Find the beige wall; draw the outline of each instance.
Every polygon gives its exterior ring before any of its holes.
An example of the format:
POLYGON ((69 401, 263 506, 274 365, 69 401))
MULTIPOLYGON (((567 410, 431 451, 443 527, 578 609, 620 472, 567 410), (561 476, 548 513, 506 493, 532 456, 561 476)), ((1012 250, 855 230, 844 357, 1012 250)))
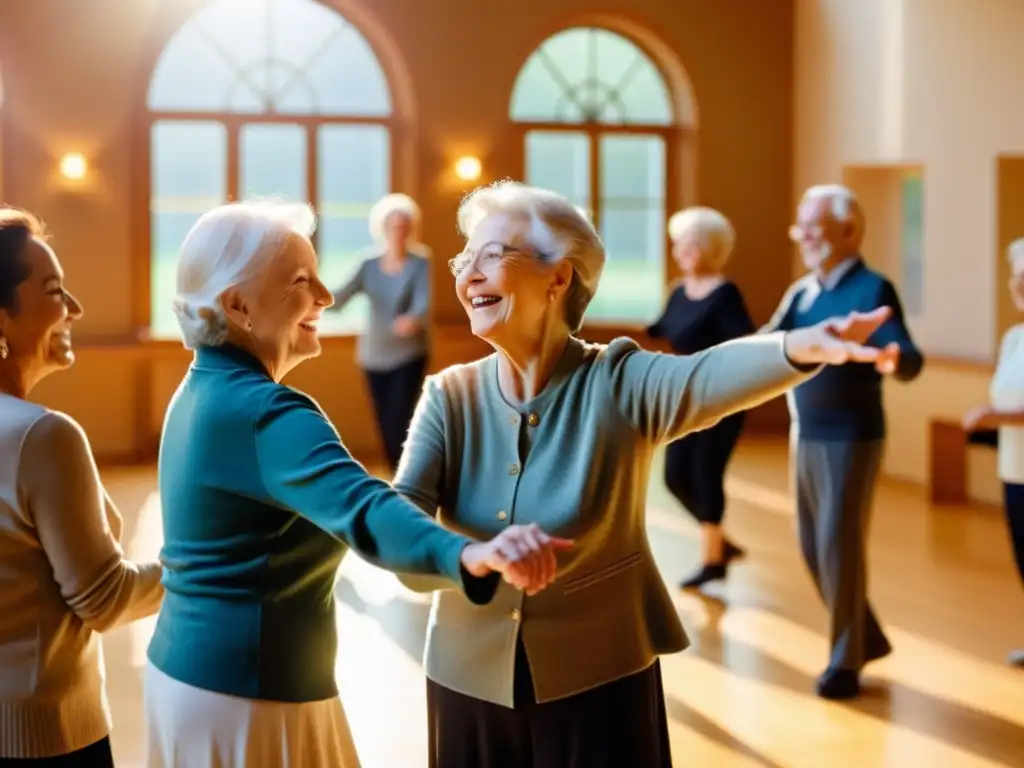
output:
MULTIPOLYGON (((600 20, 588 14, 589 0, 525 0, 509 5, 466 0, 332 0, 380 50, 406 120, 401 186, 420 200, 425 216, 424 238, 438 255, 458 248, 453 222, 460 191, 448 185, 450 159, 461 150, 480 154, 490 178, 521 175, 521 152, 506 120, 510 91, 521 63, 547 35, 575 22, 599 21, 636 34, 660 59, 659 64, 693 86, 699 126, 693 159, 697 201, 725 209, 743 234, 734 272, 759 320, 767 317, 790 278, 785 234, 792 183, 792 0, 715 0, 608 0, 600 20)), ((137 308, 147 298, 132 290, 148 258, 140 233, 146 225, 146 172, 137 148, 145 141, 145 123, 140 111, 150 70, 162 46, 198 0, 132 0, 128 2, 83 2, 79 0, 25 0, 6 10, 0 30, 0 62, 4 74, 3 189, 7 200, 39 212, 49 221, 70 282, 88 310, 79 330, 79 362, 71 372, 47 380, 37 397, 80 418, 101 456, 133 458, 152 448, 167 401, 189 359, 180 349, 138 342, 137 308), (81 151, 91 160, 93 175, 88 190, 65 189, 56 176, 57 158, 66 151, 81 151)), ((294 382, 320 400, 355 453, 366 456, 378 448, 362 378, 354 367, 352 339, 329 339, 323 357, 298 370, 294 382)), ((464 318, 443 289, 435 313, 435 366, 479 355, 482 347, 466 334, 464 318)), ((437 259, 435 280, 447 286, 443 259, 437 259)), ((779 425, 779 409, 765 411, 767 421, 779 425)))
MULTIPOLYGON (((922 314, 911 319, 911 328, 931 359, 921 380, 909 386, 891 385, 886 392, 891 431, 886 467, 891 474, 916 481, 926 480, 926 422, 937 415, 957 418, 967 407, 984 401, 1001 327, 999 293, 1005 290, 1000 249, 1009 234, 1000 230, 999 174, 999 155, 1019 154, 1024 147, 1024 48, 1020 44, 1024 21, 1024 3, 1012 0, 797 0, 795 44, 794 196, 807 184, 850 177, 844 166, 921 165, 925 181, 925 306, 922 314)), ((977 451, 971 458, 971 483, 976 496, 994 499, 996 492, 992 452, 977 451)), ((868 252, 868 259, 896 272, 900 255, 890 252, 868 252)), ((873 195, 871 174, 861 177, 866 197, 873 195)))

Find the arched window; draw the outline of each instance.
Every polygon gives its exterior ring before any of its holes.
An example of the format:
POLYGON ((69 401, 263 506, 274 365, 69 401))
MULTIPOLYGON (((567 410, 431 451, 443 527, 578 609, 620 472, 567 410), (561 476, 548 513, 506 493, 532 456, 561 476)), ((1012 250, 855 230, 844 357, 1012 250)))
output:
POLYGON ((650 57, 634 43, 619 34, 594 26, 567 29, 547 39, 528 59, 517 77, 511 102, 511 119, 524 130, 524 178, 528 183, 556 190, 590 213, 607 246, 608 260, 601 287, 588 312, 588 320, 635 323, 648 321, 657 313, 664 290, 666 270, 666 218, 671 201, 668 170, 674 159, 680 122, 665 80, 650 57))
MULTIPOLYGON (((321 218, 316 235, 323 277, 330 287, 340 283, 358 262, 359 252, 370 243, 366 217, 372 204, 391 189, 391 97, 385 73, 365 38, 340 14, 314 0, 214 0, 179 29, 160 56, 149 86, 150 148, 151 333, 155 338, 179 336, 171 305, 175 292, 175 259, 186 232, 203 212, 222 202, 256 196, 277 196, 313 202, 321 218)), ((339 316, 331 316, 327 331, 353 331, 362 321, 364 310, 357 300, 339 316)))

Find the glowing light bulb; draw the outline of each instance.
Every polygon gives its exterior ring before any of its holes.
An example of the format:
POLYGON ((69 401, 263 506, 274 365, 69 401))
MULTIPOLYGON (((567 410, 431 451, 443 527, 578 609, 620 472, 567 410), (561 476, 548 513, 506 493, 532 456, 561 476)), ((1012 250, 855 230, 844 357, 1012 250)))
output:
POLYGON ((88 169, 88 164, 84 156, 79 153, 67 153, 61 158, 59 167, 61 173, 65 178, 75 181, 80 180, 85 177, 88 169))
POLYGON ((456 161, 454 168, 455 173, 458 178, 463 181, 475 181, 480 177, 482 170, 481 162, 478 158, 470 156, 463 156, 456 161))

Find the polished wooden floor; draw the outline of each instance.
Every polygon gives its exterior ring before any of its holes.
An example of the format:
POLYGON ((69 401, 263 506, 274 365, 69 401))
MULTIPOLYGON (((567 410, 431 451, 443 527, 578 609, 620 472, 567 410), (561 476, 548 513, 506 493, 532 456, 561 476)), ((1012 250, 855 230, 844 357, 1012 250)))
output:
MULTIPOLYGON (((784 443, 748 440, 741 447, 729 478, 728 529, 751 555, 730 574, 730 581, 702 597, 678 593, 677 607, 694 644, 691 650, 663 660, 675 764, 682 767, 857 768, 981 768, 1024 765, 1024 673, 1004 666, 1005 652, 1024 643, 1024 594, 1014 569, 1000 510, 981 507, 931 508, 921 490, 889 482, 882 486, 875 509, 870 557, 872 598, 896 648, 892 656, 868 668, 866 695, 854 703, 824 702, 813 695, 813 683, 826 659, 824 614, 797 552, 784 443)), ((416 768, 425 765, 424 685, 419 662, 428 604, 400 587, 392 577, 351 556, 344 565, 338 587, 341 650, 337 668, 343 699, 366 768, 416 768)), ((151 624, 147 622, 113 633, 105 642, 109 689, 115 718, 114 746, 121 767, 141 766, 145 738, 141 702, 141 675, 151 624)), ((161 527, 152 469, 105 471, 105 481, 126 518, 126 547, 135 558, 156 556, 161 527)), ((697 560, 696 531, 660 485, 660 466, 650 494, 650 535, 665 578, 672 584, 697 560)))

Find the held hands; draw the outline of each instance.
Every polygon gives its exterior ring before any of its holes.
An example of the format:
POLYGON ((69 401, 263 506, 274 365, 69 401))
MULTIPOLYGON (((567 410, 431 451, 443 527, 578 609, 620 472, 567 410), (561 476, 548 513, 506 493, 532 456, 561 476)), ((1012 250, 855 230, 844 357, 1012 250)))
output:
POLYGON ((900 350, 898 344, 892 343, 881 349, 867 346, 867 339, 893 315, 890 307, 882 307, 868 313, 852 312, 843 317, 829 319, 811 327, 787 332, 784 340, 786 355, 796 364, 817 364, 840 365, 847 363, 872 363, 880 373, 887 374, 895 372, 899 362, 900 350))
POLYGON ((532 596, 554 581, 557 566, 556 552, 572 548, 574 541, 567 539, 548 536, 535 524, 525 526, 515 525, 511 526, 489 541, 471 544, 464 549, 462 555, 462 565, 472 576, 483 577, 492 572, 501 573, 505 581, 532 596))

